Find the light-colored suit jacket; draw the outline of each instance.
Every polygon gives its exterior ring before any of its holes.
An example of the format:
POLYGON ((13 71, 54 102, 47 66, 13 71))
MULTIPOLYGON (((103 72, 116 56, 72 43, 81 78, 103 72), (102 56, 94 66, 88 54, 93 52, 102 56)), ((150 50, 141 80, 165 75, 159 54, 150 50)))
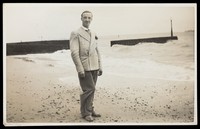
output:
POLYGON ((102 69, 101 60, 101 58, 98 47, 97 40, 95 37, 97 35, 93 32, 91 32, 91 35, 87 32, 81 27, 76 31, 74 31, 71 33, 70 40, 70 46, 71 56, 76 67, 77 72, 91 71, 94 70, 102 69))

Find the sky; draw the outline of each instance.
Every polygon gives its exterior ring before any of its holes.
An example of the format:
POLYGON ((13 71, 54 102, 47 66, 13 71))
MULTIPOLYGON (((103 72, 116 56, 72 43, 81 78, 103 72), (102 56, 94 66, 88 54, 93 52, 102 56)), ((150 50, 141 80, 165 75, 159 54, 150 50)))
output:
POLYGON ((186 30, 192 30, 196 29, 196 4, 129 4, 68 4, 61 4, 49 3, 45 4, 33 3, 28 4, 22 3, 3 3, 3 34, 4 42, 8 43, 11 42, 36 41, 45 40, 65 40, 69 39, 71 31, 77 30, 82 24, 81 19, 81 13, 86 10, 92 11, 93 15, 93 20, 91 23, 90 28, 95 31, 98 36, 117 35, 132 34, 155 33, 170 33, 170 18, 173 22, 173 28, 174 32, 182 32, 186 30))

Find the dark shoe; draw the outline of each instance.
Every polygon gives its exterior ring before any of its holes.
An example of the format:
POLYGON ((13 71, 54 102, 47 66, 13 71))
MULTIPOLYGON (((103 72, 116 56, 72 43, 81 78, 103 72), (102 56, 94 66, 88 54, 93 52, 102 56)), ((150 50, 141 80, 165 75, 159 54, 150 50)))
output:
POLYGON ((92 116, 88 115, 90 116, 86 116, 83 118, 87 121, 92 122, 94 120, 92 116))
POLYGON ((92 114, 93 117, 101 117, 101 115, 94 112, 92 114))

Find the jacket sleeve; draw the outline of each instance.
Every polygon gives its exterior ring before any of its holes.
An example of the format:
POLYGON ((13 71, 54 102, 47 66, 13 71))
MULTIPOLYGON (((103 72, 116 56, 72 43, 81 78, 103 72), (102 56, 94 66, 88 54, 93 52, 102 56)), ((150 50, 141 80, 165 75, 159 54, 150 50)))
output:
MULTIPOLYGON (((99 68, 102 70, 102 61, 100 52, 98 46, 98 42, 96 42, 97 47, 96 48, 97 53, 98 57, 99 68)), ((97 37, 96 41, 98 39, 97 37)))
POLYGON ((77 72, 84 72, 84 69, 80 59, 79 52, 80 48, 79 50, 80 45, 79 47, 79 41, 78 34, 74 32, 72 32, 70 36, 70 46, 71 56, 74 63, 76 67, 77 72))

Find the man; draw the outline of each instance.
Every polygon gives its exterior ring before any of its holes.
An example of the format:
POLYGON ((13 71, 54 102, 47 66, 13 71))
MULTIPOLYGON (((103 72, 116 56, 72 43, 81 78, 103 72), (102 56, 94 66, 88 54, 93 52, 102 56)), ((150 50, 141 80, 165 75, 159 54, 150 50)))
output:
POLYGON ((70 40, 70 48, 72 59, 76 67, 77 73, 78 71, 78 76, 81 88, 83 92, 80 96, 80 108, 82 117, 86 120, 90 122, 94 120, 93 116, 94 117, 101 117, 101 115, 96 113, 95 113, 93 105, 94 94, 95 90, 95 86, 97 81, 97 77, 102 75, 102 70, 101 59, 99 51, 97 44, 97 39, 98 39, 94 32, 92 32, 89 28, 89 26, 92 20, 93 16, 91 12, 89 11, 85 11, 81 14, 82 26, 78 30, 71 33, 70 40))

